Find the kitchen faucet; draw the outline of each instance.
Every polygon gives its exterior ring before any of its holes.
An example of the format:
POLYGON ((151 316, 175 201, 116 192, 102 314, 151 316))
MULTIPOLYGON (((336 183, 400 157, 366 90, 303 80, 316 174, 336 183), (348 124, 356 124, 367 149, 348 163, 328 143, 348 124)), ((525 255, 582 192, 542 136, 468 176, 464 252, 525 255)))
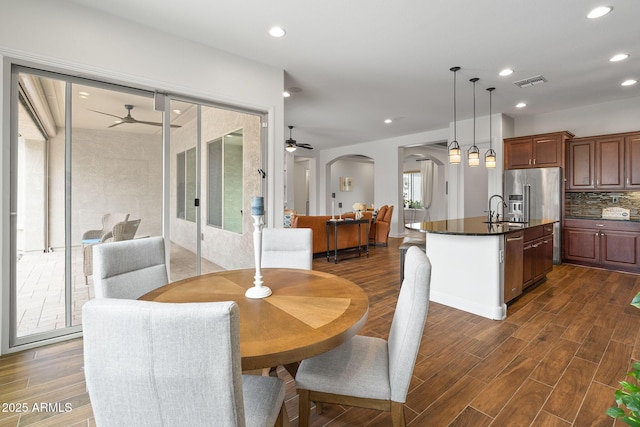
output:
MULTIPOLYGON (((487 215, 488 213, 488 222, 490 223, 494 222, 493 217, 494 213, 491 209, 492 200, 497 197, 498 198, 502 201, 503 211, 503 218, 504 216, 504 210, 507 206, 507 205, 502 196, 498 194, 493 194, 489 199, 487 215)), ((500 215, 497 211, 497 207, 496 209, 496 220, 495 222, 499 222, 499 219, 500 215)))

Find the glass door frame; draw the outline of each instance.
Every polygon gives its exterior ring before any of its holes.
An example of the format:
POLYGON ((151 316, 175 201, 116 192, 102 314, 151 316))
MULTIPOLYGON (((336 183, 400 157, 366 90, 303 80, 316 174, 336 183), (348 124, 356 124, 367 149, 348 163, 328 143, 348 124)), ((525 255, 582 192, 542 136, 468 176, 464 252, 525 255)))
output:
POLYGON ((8 292, 3 292, 3 296, 9 296, 9 305, 3 303, 8 309, 8 316, 3 321, 8 320, 8 350, 13 351, 32 347, 40 342, 51 343, 81 336, 82 324, 73 325, 72 274, 71 238, 72 228, 71 214, 72 210, 72 197, 71 193, 72 177, 71 161, 72 157, 72 90, 74 84, 128 93, 152 99, 154 92, 71 75, 49 70, 44 66, 37 69, 14 60, 10 65, 10 78, 11 82, 9 106, 10 116, 9 161, 10 165, 9 204, 9 281, 8 292), (64 287, 65 327, 23 336, 17 336, 17 294, 17 206, 18 184, 17 180, 19 123, 18 104, 18 77, 21 73, 58 80, 65 82, 65 143, 64 165, 65 175, 65 219, 65 280, 64 287))
MULTIPOLYGON (((202 136, 202 107, 215 108, 259 117, 261 125, 261 144, 260 167, 257 172, 262 175, 261 186, 261 192, 265 197, 265 203, 267 203, 267 191, 266 174, 268 149, 267 151, 268 137, 267 133, 268 113, 266 112, 218 103, 200 98, 175 94, 166 94, 156 93, 156 105, 163 110, 164 170, 164 200, 163 205, 164 213, 163 232, 165 236, 171 236, 170 228, 171 211, 171 139, 170 114, 172 101, 190 103, 197 107, 196 120, 196 197, 199 201, 196 211, 196 275, 201 275, 202 255, 202 209, 203 204, 202 191, 203 147, 205 143, 202 136)), ((171 276, 170 267, 168 261, 167 266, 169 278, 171 276)), ((168 243, 165 247, 165 251, 170 252, 170 247, 168 243)), ((267 212, 265 212, 265 225, 267 222, 267 212)))
MULTIPOLYGON (((172 100, 198 103, 198 138, 201 139, 200 118, 200 105, 212 107, 260 117, 260 167, 257 171, 261 176, 261 193, 267 199, 269 194, 267 186, 266 173, 268 162, 268 132, 269 114, 268 110, 251 109, 212 101, 201 98, 176 94, 154 92, 148 89, 136 88, 134 83, 119 82, 106 76, 75 76, 73 70, 62 69, 28 61, 5 57, 3 63, 5 94, 9 93, 9 99, 2 99, 3 105, 8 111, 8 120, 4 119, 3 128, 9 144, 8 156, 3 157, 3 164, 7 166, 3 181, 9 194, 6 199, 8 211, 2 215, 5 220, 3 250, 9 251, 3 262, 8 262, 7 271, 2 273, 3 280, 8 279, 8 284, 2 286, 0 333, 2 340, 0 354, 7 354, 82 336, 82 324, 70 326, 72 313, 69 308, 71 301, 71 178, 72 106, 71 95, 73 84, 78 84, 116 90, 155 99, 156 110, 163 112, 162 141, 163 161, 162 196, 162 236, 169 241, 171 236, 169 219, 171 214, 170 191, 171 178, 170 111, 167 101, 172 100), (21 72, 65 81, 65 268, 65 306, 66 327, 21 337, 17 336, 16 308, 17 301, 16 276, 17 254, 17 158, 19 115, 18 111, 17 78, 21 72)), ((198 170, 197 197, 201 199, 201 147, 198 143, 198 170)), ((198 263, 197 274, 200 274, 201 244, 199 236, 197 248, 198 263)), ((165 245, 167 269, 171 262, 170 245, 165 245)), ((198 208, 198 236, 201 234, 201 216, 198 208)))

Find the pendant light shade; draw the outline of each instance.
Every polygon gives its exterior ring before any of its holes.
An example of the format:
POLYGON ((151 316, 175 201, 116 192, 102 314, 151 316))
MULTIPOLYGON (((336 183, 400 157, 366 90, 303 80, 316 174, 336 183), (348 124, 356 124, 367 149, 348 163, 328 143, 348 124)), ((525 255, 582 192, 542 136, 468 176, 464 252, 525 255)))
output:
POLYGON ((485 164, 486 168, 496 168, 496 154, 492 147, 492 93, 495 89, 495 87, 491 87, 486 89, 489 93, 490 106, 489 113, 489 125, 490 135, 489 139, 490 143, 490 148, 485 154, 485 164))
POLYGON ((476 83, 480 78, 473 78, 469 80, 473 83, 473 145, 469 148, 468 153, 468 163, 470 167, 475 167, 479 165, 480 161, 479 153, 479 149, 476 144, 476 104, 475 89, 476 83))
POLYGON ((456 109, 456 74, 460 69, 460 67, 453 67, 449 69, 452 71, 454 76, 453 83, 453 95, 454 129, 454 137, 448 147, 449 161, 450 164, 460 164, 461 160, 461 153, 459 145, 457 141, 457 132, 456 109))

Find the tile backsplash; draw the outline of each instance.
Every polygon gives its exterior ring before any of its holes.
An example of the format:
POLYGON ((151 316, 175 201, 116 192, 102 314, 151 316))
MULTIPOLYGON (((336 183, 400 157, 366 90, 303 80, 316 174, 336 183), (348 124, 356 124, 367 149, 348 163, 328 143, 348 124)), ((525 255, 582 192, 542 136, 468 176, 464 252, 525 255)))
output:
POLYGON ((565 195, 565 216, 574 217, 589 217, 600 218, 602 214, 602 209, 609 207, 622 207, 630 210, 630 217, 634 219, 640 218, 640 192, 567 192, 565 195))

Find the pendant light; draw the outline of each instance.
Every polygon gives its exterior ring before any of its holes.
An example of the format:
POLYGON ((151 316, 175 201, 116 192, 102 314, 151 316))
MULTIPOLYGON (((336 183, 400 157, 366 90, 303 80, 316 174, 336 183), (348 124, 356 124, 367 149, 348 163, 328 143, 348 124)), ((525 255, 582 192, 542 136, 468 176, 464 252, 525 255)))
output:
POLYGON ((460 149, 459 145, 457 141, 457 134, 456 111, 456 74, 460 69, 460 67, 453 67, 449 69, 454 73, 453 88, 453 98, 454 126, 454 137, 448 147, 449 161, 450 164, 460 164, 461 160, 460 149))
POLYGON ((479 165, 479 149, 476 145, 476 104, 475 89, 476 83, 480 78, 473 78, 469 81, 473 83, 473 145, 469 148, 468 153, 468 163, 470 167, 475 167, 479 165))
POLYGON ((490 106, 489 115, 490 142, 490 146, 489 150, 485 154, 485 164, 486 168, 496 168, 496 154, 492 147, 492 116, 491 118, 492 112, 492 93, 495 89, 495 87, 491 87, 486 89, 489 93, 490 106))

